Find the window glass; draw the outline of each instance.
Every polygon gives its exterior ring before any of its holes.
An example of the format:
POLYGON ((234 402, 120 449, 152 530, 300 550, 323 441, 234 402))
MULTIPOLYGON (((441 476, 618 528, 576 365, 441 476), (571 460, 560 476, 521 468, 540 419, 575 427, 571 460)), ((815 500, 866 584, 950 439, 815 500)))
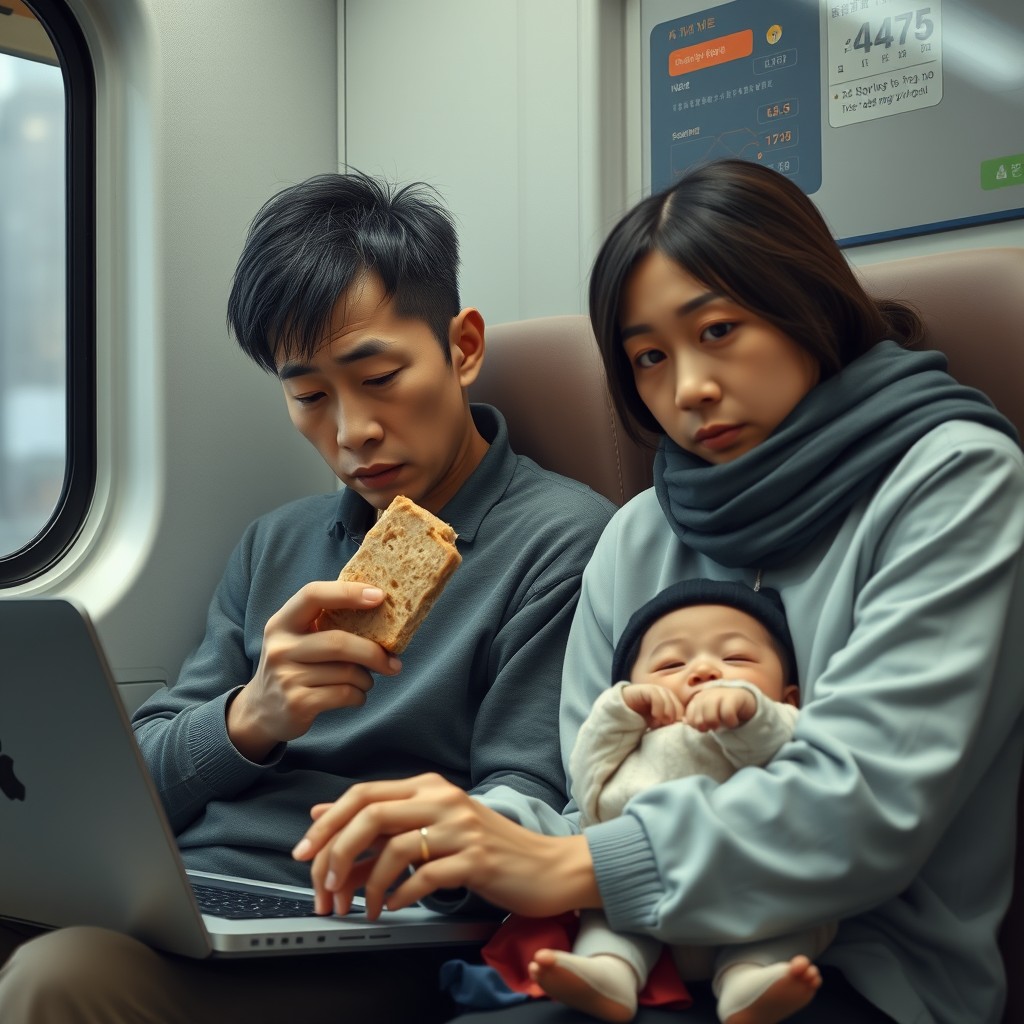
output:
POLYGON ((0 410, 0 553, 8 554, 28 544, 49 521, 62 490, 66 459, 66 376, 64 184, 64 91, 60 68, 0 52, 0 218, 0 410))
POLYGON ((94 331, 91 270, 74 269, 86 262, 78 257, 70 261, 73 288, 68 289, 69 251, 85 253, 91 244, 92 173, 70 156, 89 162, 93 157, 91 67, 78 29, 63 3, 47 0, 0 0, 0 585, 31 578, 61 554, 80 527, 94 470, 94 447, 88 418, 69 411, 80 407, 91 415, 94 404, 89 375, 78 367, 91 367, 94 331), (87 114, 78 133, 82 146, 66 130, 76 109, 87 114), (78 99, 66 93, 66 83, 81 82, 78 99), (73 68, 63 65, 65 45, 72 56, 73 68), (87 470, 87 487, 77 481, 87 470), (69 317, 69 297, 76 314, 69 317))

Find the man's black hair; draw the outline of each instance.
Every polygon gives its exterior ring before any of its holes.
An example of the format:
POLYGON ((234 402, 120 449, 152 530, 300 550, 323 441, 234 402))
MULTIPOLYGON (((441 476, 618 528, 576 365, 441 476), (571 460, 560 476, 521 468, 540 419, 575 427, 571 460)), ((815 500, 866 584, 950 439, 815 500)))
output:
POLYGON ((241 348, 261 367, 274 373, 282 354, 305 361, 324 344, 335 304, 350 286, 368 272, 377 275, 398 316, 419 319, 430 327, 450 364, 449 325, 460 309, 458 290, 458 239, 451 217, 434 190, 420 182, 398 188, 387 182, 357 173, 319 175, 278 192, 260 209, 252 223, 236 268, 228 303, 227 321, 241 348))

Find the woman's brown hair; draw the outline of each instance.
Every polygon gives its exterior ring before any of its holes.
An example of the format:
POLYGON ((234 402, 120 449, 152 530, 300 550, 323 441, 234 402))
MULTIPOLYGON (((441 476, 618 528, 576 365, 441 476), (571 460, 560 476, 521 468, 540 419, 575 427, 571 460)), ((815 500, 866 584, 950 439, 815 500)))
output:
POLYGON ((818 360, 822 379, 830 377, 884 338, 891 338, 908 345, 921 341, 923 330, 918 314, 900 302, 873 299, 864 291, 814 204, 790 179, 770 169, 748 161, 731 159, 708 163, 688 172, 675 185, 642 201, 621 219, 599 250, 590 281, 589 312, 604 363, 612 398, 629 434, 642 441, 642 431, 662 432, 638 394, 619 334, 622 287, 640 258, 657 250, 703 284, 723 294, 775 326, 818 360))

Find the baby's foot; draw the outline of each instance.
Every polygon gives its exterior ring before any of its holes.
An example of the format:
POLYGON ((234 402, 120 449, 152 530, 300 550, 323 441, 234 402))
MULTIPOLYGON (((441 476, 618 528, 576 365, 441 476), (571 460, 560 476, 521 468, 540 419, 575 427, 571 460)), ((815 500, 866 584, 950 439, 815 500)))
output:
POLYGON ((724 1007, 725 987, 719 1009, 723 1024, 776 1024, 786 1019, 811 1001, 822 982, 820 971, 806 956, 798 955, 788 962, 744 971, 743 982, 748 992, 760 990, 751 1001, 730 1012, 724 1007))
POLYGON ((635 1017, 637 1003, 637 980, 634 971, 623 959, 609 955, 585 957, 557 950, 543 949, 537 951, 528 969, 529 976, 552 999, 613 1024, 624 1024, 635 1017))

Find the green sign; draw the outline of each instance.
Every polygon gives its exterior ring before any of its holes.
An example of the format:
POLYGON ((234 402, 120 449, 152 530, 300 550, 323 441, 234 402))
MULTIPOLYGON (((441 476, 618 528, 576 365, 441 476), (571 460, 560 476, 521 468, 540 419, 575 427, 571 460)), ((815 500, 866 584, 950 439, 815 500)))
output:
POLYGON ((1024 153, 1019 153, 1014 155, 983 161, 981 165, 981 187, 986 190, 992 190, 1013 185, 1024 185, 1024 153))

